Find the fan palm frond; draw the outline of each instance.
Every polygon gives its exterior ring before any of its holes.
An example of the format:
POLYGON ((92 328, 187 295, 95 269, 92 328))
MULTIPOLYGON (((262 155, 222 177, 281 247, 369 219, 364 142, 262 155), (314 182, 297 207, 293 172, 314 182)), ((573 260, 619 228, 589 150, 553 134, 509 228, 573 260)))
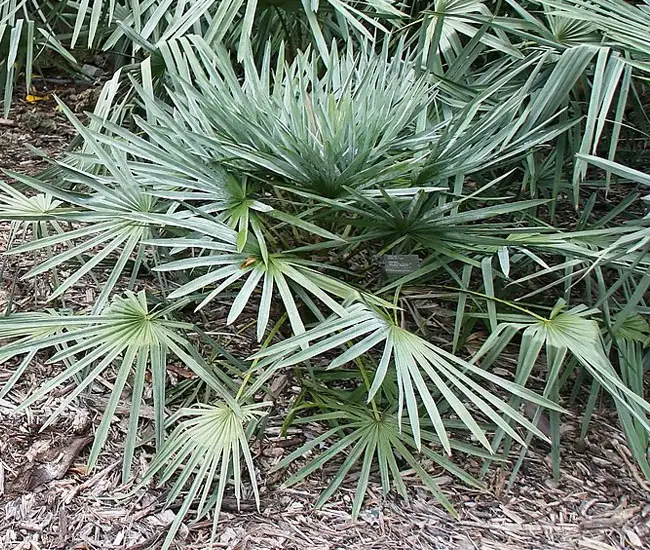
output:
POLYGON ((49 363, 62 363, 66 366, 61 372, 46 382, 18 406, 18 410, 25 409, 65 382, 78 376, 80 380, 52 414, 44 426, 50 425, 64 410, 67 406, 89 389, 104 372, 115 366, 117 372, 112 391, 96 434, 89 460, 89 468, 94 467, 99 454, 107 439, 110 426, 116 410, 128 382, 132 383, 130 419, 123 465, 123 479, 128 478, 137 439, 137 433, 146 375, 150 372, 153 388, 153 397, 157 444, 162 446, 165 417, 165 391, 167 364, 170 353, 179 358, 186 366, 205 378, 220 391, 226 391, 209 376, 209 368, 196 359, 200 356, 180 332, 190 329, 192 325, 168 319, 169 310, 150 311, 144 292, 116 298, 98 315, 40 314, 18 313, 0 318, 0 338, 15 340, 0 347, 0 360, 4 362, 18 355, 26 355, 24 359, 1 391, 0 395, 6 396, 24 373, 38 351, 50 349, 54 351, 49 363))
POLYGON ((198 520, 214 509, 212 540, 214 540, 225 490, 229 482, 233 484, 237 505, 241 501, 244 485, 240 461, 245 464, 255 502, 259 509, 259 494, 252 454, 248 445, 250 429, 263 413, 264 403, 248 405, 238 403, 231 397, 225 401, 214 404, 200 404, 180 410, 176 415, 179 423, 154 460, 139 485, 147 483, 158 474, 160 483, 171 482, 172 486, 167 500, 170 506, 180 495, 186 486, 188 491, 183 494, 183 502, 167 532, 162 548, 166 549, 170 547, 178 530, 193 506, 198 520))
POLYGON ((379 392, 391 365, 397 377, 399 394, 398 419, 402 418, 403 411, 406 406, 413 437, 419 449, 421 443, 419 406, 423 405, 446 452, 451 452, 449 439, 436 402, 436 398, 446 403, 464 423, 475 438, 487 448, 491 448, 484 432, 479 426, 467 405, 474 407, 517 440, 522 441, 519 435, 501 418, 500 413, 522 425, 540 437, 545 438, 537 427, 493 393, 483 391, 470 375, 500 387, 508 392, 545 406, 556 408, 551 402, 520 386, 483 370, 436 346, 396 324, 394 320, 362 304, 354 304, 348 308, 348 314, 340 318, 333 318, 306 332, 269 347, 255 354, 253 359, 263 359, 258 365, 259 370, 267 366, 272 371, 301 363, 331 352, 347 342, 358 341, 328 364, 329 369, 340 367, 383 343, 383 350, 368 395, 369 401, 379 392))

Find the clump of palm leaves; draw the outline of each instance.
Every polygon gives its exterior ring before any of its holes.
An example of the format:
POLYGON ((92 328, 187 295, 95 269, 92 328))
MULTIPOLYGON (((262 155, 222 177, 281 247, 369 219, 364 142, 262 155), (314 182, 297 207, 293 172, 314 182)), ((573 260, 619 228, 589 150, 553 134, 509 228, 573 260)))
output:
POLYGON ((547 438, 537 425, 541 414, 549 414, 554 471, 559 475, 560 421, 568 393, 584 398, 583 439, 600 395, 616 409, 638 466, 650 478, 647 456, 650 407, 643 392, 650 330, 645 294, 650 283, 647 219, 630 209, 640 198, 634 191, 596 218, 605 191, 635 182, 647 186, 650 176, 615 160, 627 136, 627 108, 640 102, 643 81, 633 76, 644 65, 628 59, 640 50, 602 28, 598 12, 584 21, 575 19, 575 10, 595 9, 596 4, 509 2, 492 13, 484 2, 313 2, 150 3, 126 14, 126 4, 63 5, 77 10, 70 43, 82 36, 111 48, 126 44, 133 65, 126 81, 119 71, 106 85, 94 114, 85 126, 62 104, 84 144, 38 178, 9 172, 27 191, 1 183, 0 218, 12 223, 10 257, 32 254, 41 259, 24 277, 50 277, 49 305, 40 312, 10 312, 0 320, 0 360, 19 364, 0 394, 6 398, 40 352, 64 368, 19 406, 27 407, 67 380, 76 383, 52 419, 104 376, 113 379, 113 388, 91 452, 90 465, 96 463, 120 399, 129 394, 131 410, 123 462, 123 480, 130 477, 141 429, 139 414, 150 385, 157 455, 143 481, 171 482, 169 504, 186 495, 164 545, 168 548, 187 513, 213 514, 215 530, 224 493, 231 482, 238 501, 247 490, 258 501, 258 473, 248 444, 271 424, 320 426, 320 434, 284 458, 275 469, 293 467, 284 484, 296 484, 320 468, 334 463, 337 471, 316 504, 321 505, 355 472, 359 471, 352 515, 359 515, 370 478, 378 475, 383 491, 409 496, 401 472, 409 467, 452 514, 454 509, 435 480, 442 469, 479 488, 482 484, 453 459, 459 453, 481 457, 487 465, 520 448, 519 468, 532 437, 547 438), (256 326, 247 358, 209 338, 210 320, 223 304, 226 326, 246 319, 256 326), (89 279, 101 289, 91 311, 65 311, 65 296, 89 279), (167 366, 176 361, 195 373, 185 394, 170 396, 167 366), (300 391, 286 410, 271 387, 282 376, 292 377, 300 391), (405 273, 377 268, 386 259, 408 260, 405 273), (513 349, 518 359, 508 375, 496 368, 513 349), (475 334, 486 334, 473 354, 466 351, 475 334), (287 37, 297 28, 309 30, 292 43, 287 37))

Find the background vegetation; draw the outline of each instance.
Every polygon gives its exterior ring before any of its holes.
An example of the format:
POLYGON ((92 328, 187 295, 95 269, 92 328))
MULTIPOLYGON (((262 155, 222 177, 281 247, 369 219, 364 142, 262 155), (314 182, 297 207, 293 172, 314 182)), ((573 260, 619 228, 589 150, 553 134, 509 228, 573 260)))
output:
POLYGON ((276 464, 290 486, 332 461, 338 469, 318 506, 355 475, 357 490, 351 514, 359 515, 369 479, 376 475, 384 489, 409 497, 400 472, 410 467, 453 515, 453 508, 437 485, 434 472, 444 469, 471 485, 482 484, 463 469, 463 455, 474 455, 489 463, 519 452, 513 479, 534 436, 550 441, 555 474, 559 476, 560 417, 568 409, 582 413, 582 440, 597 402, 616 409, 636 464, 648 478, 649 406, 643 391, 650 336, 646 295, 650 280, 650 235, 644 187, 650 184, 643 150, 650 126, 647 114, 650 5, 611 0, 478 1, 302 0, 139 0, 37 2, 2 0, 0 7, 1 76, 7 117, 15 87, 30 93, 32 75, 57 69, 83 74, 83 58, 99 54, 115 71, 103 88, 93 115, 83 124, 61 103, 80 135, 70 153, 37 178, 6 171, 13 183, 1 183, 0 218, 12 222, 10 257, 31 254, 40 259, 26 277, 50 277, 50 307, 42 311, 9 311, 0 320, 0 360, 14 362, 14 375, 0 391, 3 398, 39 356, 60 368, 18 408, 22 410, 68 380, 76 384, 52 419, 103 376, 113 388, 88 461, 95 465, 119 400, 129 395, 131 410, 122 474, 128 480, 139 445, 155 445, 156 456, 141 484, 155 477, 170 484, 169 505, 185 497, 164 545, 168 548, 186 514, 217 516, 226 490, 259 498, 250 440, 270 430, 317 423, 321 433, 276 464), (259 346, 248 355, 210 337, 211 321, 221 317, 238 326, 252 326, 259 346), (92 279, 102 289, 90 311, 69 311, 65 295, 92 279), (151 437, 142 439, 139 413, 144 401, 153 402, 155 423, 151 437), (197 375, 172 388, 168 381, 168 365, 180 365, 197 375), (277 389, 281 377, 299 389, 288 404, 277 389), (407 270, 394 270, 395 255, 405 256, 407 270))

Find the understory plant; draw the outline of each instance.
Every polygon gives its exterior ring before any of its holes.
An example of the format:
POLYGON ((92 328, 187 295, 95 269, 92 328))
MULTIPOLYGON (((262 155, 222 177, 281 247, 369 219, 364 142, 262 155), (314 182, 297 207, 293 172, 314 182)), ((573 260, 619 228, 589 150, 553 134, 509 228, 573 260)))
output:
POLYGON ((352 516, 359 516, 370 479, 379 479, 382 492, 410 496, 402 473, 409 468, 451 514, 455 509, 436 479, 443 470, 480 489, 480 472, 465 471, 463 456, 475 456, 488 466, 519 453, 513 476, 525 459, 533 436, 550 442, 555 476, 559 476, 561 414, 581 407, 583 440, 599 400, 615 409, 637 465, 648 478, 649 404, 643 392, 650 330, 646 292, 650 283, 647 218, 637 187, 650 184, 650 176, 616 160, 630 138, 631 118, 643 126, 643 64, 634 60, 640 48, 606 32, 596 14, 582 22, 574 13, 601 4, 508 2, 492 11, 484 2, 296 2, 228 2, 153 3, 149 20, 141 9, 120 17, 123 4, 96 4, 75 18, 72 43, 83 33, 129 43, 132 67, 107 81, 94 114, 81 123, 64 103, 58 105, 78 131, 81 143, 38 177, 6 171, 16 183, 0 183, 0 218, 11 224, 7 261, 30 256, 34 265, 22 278, 43 278, 51 287, 42 311, 9 311, 0 320, 0 361, 12 363, 13 375, 0 391, 9 400, 32 363, 41 357, 57 367, 56 374, 16 407, 23 411, 65 382, 74 382, 48 423, 81 396, 102 390, 98 380, 110 379, 112 388, 89 457, 90 468, 97 463, 120 401, 131 401, 121 479, 131 479, 136 452, 156 451, 138 486, 156 479, 171 486, 167 505, 180 507, 163 545, 168 549, 186 516, 214 515, 214 537, 225 491, 259 500, 259 477, 251 447, 255 438, 308 426, 318 434, 276 463, 289 487, 324 467, 334 472, 316 504, 321 506, 356 474, 352 516), (99 293, 87 311, 69 310, 67 298, 92 280, 99 293), (246 352, 212 336, 230 330, 246 334, 246 352), (142 405, 153 402, 153 437, 143 439, 142 405), (297 44, 286 37, 293 25, 310 30, 297 44), (183 384, 172 384, 174 368, 193 373, 183 384), (295 393, 276 390, 289 378, 295 393), (252 28, 267 29, 256 40, 252 28))

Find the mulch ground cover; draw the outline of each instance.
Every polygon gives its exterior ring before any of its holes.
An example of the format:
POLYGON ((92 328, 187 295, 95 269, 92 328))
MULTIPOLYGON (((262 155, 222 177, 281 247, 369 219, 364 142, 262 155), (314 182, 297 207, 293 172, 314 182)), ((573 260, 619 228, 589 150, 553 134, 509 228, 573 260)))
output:
MULTIPOLYGON (((352 479, 321 510, 312 506, 334 470, 324 470, 288 490, 281 487, 282 475, 269 474, 270 467, 312 434, 307 430, 284 438, 269 435, 254 445, 259 471, 262 503, 259 512, 250 500, 244 500, 239 511, 234 500, 225 500, 216 547, 234 550, 328 550, 421 549, 460 550, 587 549, 598 550, 650 548, 650 486, 633 465, 614 414, 605 408, 598 410, 585 444, 576 445, 581 411, 564 418, 561 478, 554 482, 546 445, 536 443, 512 487, 507 484, 514 460, 492 466, 485 480, 486 490, 471 489, 438 472, 439 483, 458 511, 458 520, 447 515, 414 476, 404 473, 411 497, 408 503, 396 498, 382 499, 379 483, 373 484, 359 519, 353 522, 350 512, 356 480, 352 479)), ((0 550, 95 549, 145 550, 159 546, 178 506, 165 509, 165 487, 134 487, 152 459, 152 449, 143 445, 137 454, 134 482, 120 484, 121 447, 128 421, 128 404, 119 407, 106 448, 95 471, 86 472, 85 459, 92 432, 106 402, 101 387, 69 408, 50 427, 40 430, 71 388, 65 386, 22 413, 12 412, 16 405, 48 378, 55 369, 42 357, 8 396, 0 400, 0 550)), ((32 148, 57 158, 76 134, 51 98, 30 102, 17 96, 8 119, 0 119, 0 168, 34 175, 49 165, 32 148)), ((45 292, 35 280, 20 282, 16 278, 30 267, 28 258, 4 266, 0 289, 0 311, 4 311, 10 298, 14 310, 26 311, 43 305, 45 292)), ((182 527, 176 548, 207 549, 212 521, 201 521, 182 527)), ((92 103, 92 87, 62 84, 54 90, 77 111, 92 103)), ((242 334, 220 324, 217 316, 211 332, 242 339, 242 334)), ((0 384, 12 374, 12 364, 0 365, 0 384)), ((10 226, 0 225, 0 246, 5 247, 10 226)), ((482 464, 472 461, 461 465, 477 476, 482 464)), ((105 396, 110 392, 111 380, 101 380, 105 396)), ((82 308, 88 288, 78 301, 82 308)), ((144 418, 152 412, 144 407, 144 418)))

